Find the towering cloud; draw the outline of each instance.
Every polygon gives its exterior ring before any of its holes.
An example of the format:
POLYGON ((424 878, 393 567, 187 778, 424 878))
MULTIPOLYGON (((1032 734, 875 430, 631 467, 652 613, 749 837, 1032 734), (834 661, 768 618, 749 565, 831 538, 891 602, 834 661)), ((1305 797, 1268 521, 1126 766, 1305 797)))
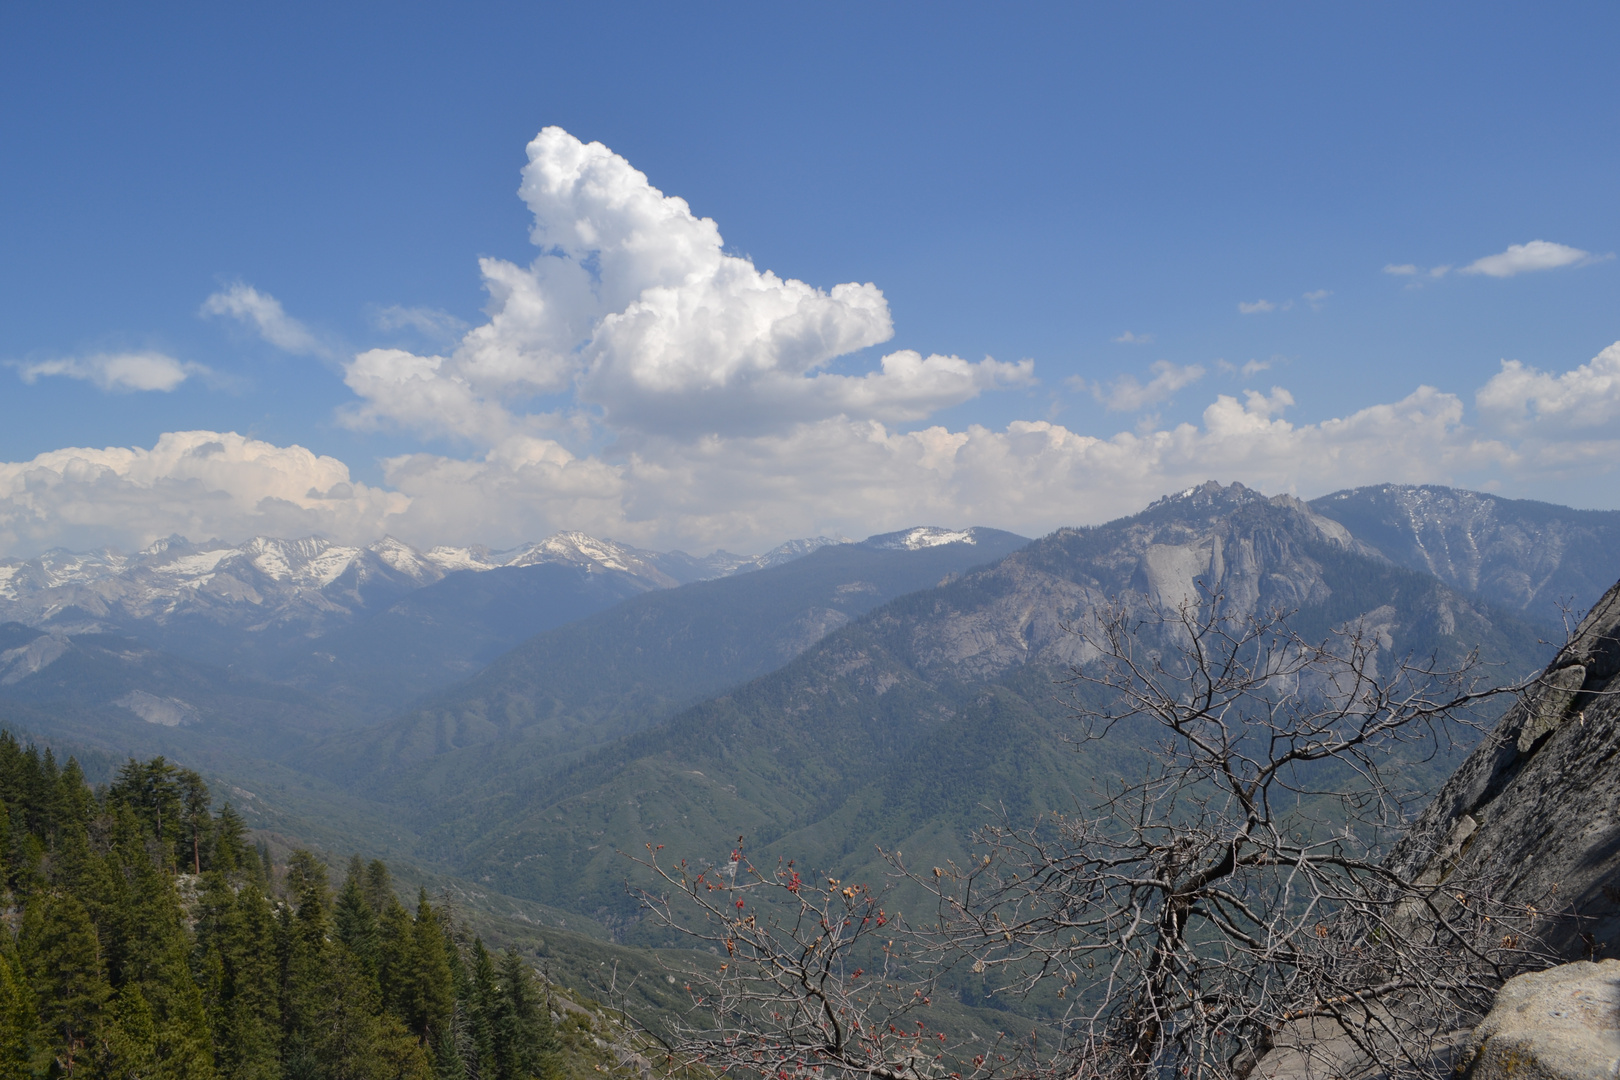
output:
POLYGON ((490 258, 480 263, 490 300, 490 321, 468 332, 449 356, 420 356, 398 350, 374 350, 358 355, 347 368, 347 382, 363 401, 348 417, 355 424, 387 423, 479 441, 532 431, 549 418, 524 413, 529 400, 572 390, 574 404, 595 408, 617 432, 685 436, 769 431, 786 424, 839 415, 909 421, 996 387, 1032 380, 1032 366, 901 351, 882 358, 878 370, 856 376, 823 371, 831 360, 888 340, 894 331, 887 303, 875 284, 845 283, 826 291, 758 269, 750 260, 726 253, 715 221, 694 215, 685 200, 662 193, 618 154, 552 126, 531 141, 520 193, 534 216, 531 239, 541 253, 527 268, 490 258))

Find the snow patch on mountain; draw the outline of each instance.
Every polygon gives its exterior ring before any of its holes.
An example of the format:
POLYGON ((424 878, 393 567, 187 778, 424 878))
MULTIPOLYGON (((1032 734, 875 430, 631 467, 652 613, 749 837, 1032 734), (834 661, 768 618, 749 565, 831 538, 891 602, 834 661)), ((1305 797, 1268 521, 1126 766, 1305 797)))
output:
POLYGON ((925 526, 871 537, 864 543, 868 546, 889 550, 916 550, 954 543, 976 544, 972 529, 960 531, 931 526, 925 526))
POLYGON ((423 552, 390 536, 364 547, 337 544, 319 537, 288 539, 260 536, 234 546, 217 540, 197 543, 172 535, 129 557, 110 550, 80 553, 52 550, 30 560, 0 560, 0 618, 66 633, 138 631, 141 624, 167 625, 186 618, 253 631, 272 629, 311 637, 384 609, 414 590, 441 580, 447 573, 550 564, 576 565, 589 573, 627 573, 648 588, 661 589, 776 565, 844 540, 819 537, 791 541, 757 557, 717 551, 705 557, 650 551, 570 530, 501 552, 478 546, 437 546, 423 552))

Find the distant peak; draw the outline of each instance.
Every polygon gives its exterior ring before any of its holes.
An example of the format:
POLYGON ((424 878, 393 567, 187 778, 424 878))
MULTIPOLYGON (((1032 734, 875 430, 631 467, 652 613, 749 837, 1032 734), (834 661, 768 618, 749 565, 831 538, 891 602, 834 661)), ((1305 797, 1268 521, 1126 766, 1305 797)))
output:
POLYGON ((175 549, 184 549, 192 546, 188 539, 178 534, 171 534, 170 536, 154 541, 138 553, 141 556, 154 556, 164 554, 175 549))
POLYGON ((960 531, 934 526, 921 526, 905 530, 872 536, 864 542, 866 546, 888 550, 915 550, 955 543, 975 544, 976 540, 971 530, 960 531))
POLYGON ((1150 511, 1167 505, 1184 504, 1195 506, 1212 506, 1217 504, 1240 505, 1267 500, 1266 496, 1237 482, 1224 486, 1213 479, 1200 484, 1159 498, 1146 508, 1150 511))

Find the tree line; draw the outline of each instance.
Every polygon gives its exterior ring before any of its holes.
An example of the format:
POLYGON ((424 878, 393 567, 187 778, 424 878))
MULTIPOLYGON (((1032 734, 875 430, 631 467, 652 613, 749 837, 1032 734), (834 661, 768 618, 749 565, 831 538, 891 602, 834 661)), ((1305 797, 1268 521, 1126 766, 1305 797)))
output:
POLYGON ((111 784, 92 790, 75 760, 59 766, 52 755, 0 732, 0 879, 5 933, 0 934, 0 1080, 214 1080, 558 1080, 560 1057, 543 988, 516 951, 493 955, 480 939, 453 932, 449 911, 420 893, 413 912, 399 902, 386 864, 355 857, 335 891, 324 865, 308 851, 295 851, 278 873, 265 847, 250 844, 243 821, 228 803, 213 813, 208 788, 198 775, 159 758, 126 763, 111 784))

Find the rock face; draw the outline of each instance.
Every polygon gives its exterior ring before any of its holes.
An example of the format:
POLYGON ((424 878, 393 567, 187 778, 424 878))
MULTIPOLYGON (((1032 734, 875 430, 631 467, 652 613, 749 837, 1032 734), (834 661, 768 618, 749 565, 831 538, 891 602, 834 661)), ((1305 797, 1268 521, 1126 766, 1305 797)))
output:
POLYGON ((1475 1031, 1458 1070, 1466 1080, 1611 1080, 1620 1074, 1620 960, 1611 959, 1599 963, 1577 962, 1513 978, 1503 987, 1490 1014, 1475 1031))
POLYGON ((1545 943, 1566 959, 1595 959, 1620 950, 1620 584, 1601 599, 1522 701, 1513 707, 1456 772, 1391 855, 1391 866, 1405 877, 1443 881, 1456 874, 1490 881, 1495 898, 1513 904, 1532 904, 1551 917, 1537 932, 1545 943))

